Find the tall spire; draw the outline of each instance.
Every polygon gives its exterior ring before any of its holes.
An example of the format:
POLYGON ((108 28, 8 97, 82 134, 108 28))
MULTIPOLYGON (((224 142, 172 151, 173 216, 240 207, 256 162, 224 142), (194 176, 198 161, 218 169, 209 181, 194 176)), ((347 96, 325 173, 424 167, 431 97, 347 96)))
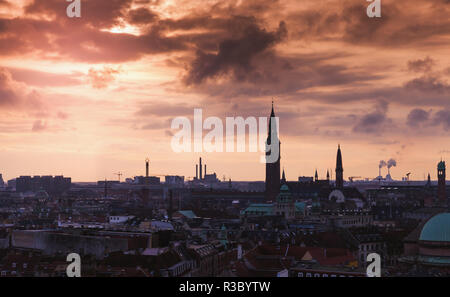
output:
POLYGON ((316 168, 315 173, 315 181, 318 181, 318 173, 316 168))
POLYGON ((336 188, 341 189, 343 188, 343 171, 342 156, 340 146, 340 144, 338 144, 337 156, 336 161, 336 188))
MULTIPOLYGON (((274 201, 279 192, 280 188, 280 153, 281 143, 279 140, 278 133, 277 124, 275 116, 273 100, 272 101, 272 105, 268 128, 268 135, 266 143, 269 146, 278 142, 278 157, 275 162, 266 162, 266 174, 265 185, 266 201, 274 201)), ((271 147, 265 147, 269 149, 266 151, 266 160, 272 154, 271 147)))
POLYGON ((281 182, 283 184, 287 183, 286 182, 285 171, 283 167, 282 175, 281 182))

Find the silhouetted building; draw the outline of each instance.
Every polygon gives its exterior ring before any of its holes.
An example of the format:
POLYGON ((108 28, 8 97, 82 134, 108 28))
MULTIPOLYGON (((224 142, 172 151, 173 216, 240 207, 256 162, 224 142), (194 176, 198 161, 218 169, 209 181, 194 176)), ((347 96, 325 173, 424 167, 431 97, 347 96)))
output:
POLYGON ((437 168, 438 182, 438 202, 443 205, 447 203, 446 190, 446 175, 445 171, 446 171, 445 161, 440 161, 438 164, 437 168))
POLYGON ((21 176, 16 179, 16 192, 24 192, 31 191, 35 192, 40 190, 44 190, 50 194, 60 194, 70 189, 71 185, 71 178, 60 176, 54 176, 56 177, 48 176, 21 176))
POLYGON ((265 192, 266 200, 273 201, 279 193, 280 187, 280 151, 281 143, 278 137, 278 132, 276 120, 272 101, 272 108, 270 116, 268 130, 267 145, 271 145, 273 140, 274 142, 278 141, 279 146, 278 151, 278 155, 275 162, 272 162, 270 159, 273 152, 269 150, 266 151, 266 167, 265 188, 265 192), (272 130, 273 132, 274 139, 272 139, 272 130))
POLYGON ((337 157, 336 162, 336 188, 338 189, 342 189, 343 187, 343 172, 342 157, 340 147, 340 145, 338 145, 337 157))

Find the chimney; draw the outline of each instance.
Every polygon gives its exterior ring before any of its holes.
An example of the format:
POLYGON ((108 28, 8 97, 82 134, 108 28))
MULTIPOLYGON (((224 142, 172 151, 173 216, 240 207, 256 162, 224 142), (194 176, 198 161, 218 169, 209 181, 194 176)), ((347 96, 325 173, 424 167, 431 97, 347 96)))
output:
POLYGON ((198 164, 196 164, 196 179, 198 179, 198 164))
POLYGON ((204 175, 205 177, 207 173, 206 164, 204 166, 204 175))
POLYGON ((199 179, 202 180, 202 160, 200 156, 199 161, 199 179))
POLYGON ((146 162, 146 177, 149 177, 149 160, 147 157, 146 162))

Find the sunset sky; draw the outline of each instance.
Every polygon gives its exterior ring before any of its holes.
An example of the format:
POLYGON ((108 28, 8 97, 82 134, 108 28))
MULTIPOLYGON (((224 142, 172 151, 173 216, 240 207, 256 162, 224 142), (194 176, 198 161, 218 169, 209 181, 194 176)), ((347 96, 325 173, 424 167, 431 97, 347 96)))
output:
POLYGON ((341 144, 345 178, 352 176, 377 177, 379 161, 394 158, 398 165, 390 171, 393 177, 399 180, 409 171, 413 180, 423 180, 427 172, 436 179, 436 166, 440 158, 450 160, 450 0, 382 0, 382 18, 367 18, 365 0, 220 0, 81 0, 82 18, 67 18, 65 0, 0 0, 0 171, 6 180, 21 175, 66 175, 77 181, 94 181, 106 178, 117 179, 116 172, 120 171, 127 177, 144 174, 144 159, 150 157, 150 174, 195 176, 195 163, 201 155, 211 171, 234 180, 264 180, 264 165, 259 162, 260 153, 174 153, 170 147, 171 136, 178 131, 171 129, 171 120, 178 116, 193 117, 194 108, 202 108, 204 117, 249 116, 269 116, 273 97, 276 115, 280 117, 281 167, 286 169, 287 180, 296 180, 299 175, 313 175, 316 168, 323 179, 328 168, 334 171, 337 145, 341 144))

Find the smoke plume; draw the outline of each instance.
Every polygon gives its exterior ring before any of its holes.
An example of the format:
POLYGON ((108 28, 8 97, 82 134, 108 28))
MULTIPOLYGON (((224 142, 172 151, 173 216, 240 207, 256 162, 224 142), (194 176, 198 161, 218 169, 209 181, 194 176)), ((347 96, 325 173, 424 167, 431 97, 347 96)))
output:
POLYGON ((397 164, 396 160, 391 158, 391 159, 388 160, 387 165, 388 168, 395 167, 397 164))

